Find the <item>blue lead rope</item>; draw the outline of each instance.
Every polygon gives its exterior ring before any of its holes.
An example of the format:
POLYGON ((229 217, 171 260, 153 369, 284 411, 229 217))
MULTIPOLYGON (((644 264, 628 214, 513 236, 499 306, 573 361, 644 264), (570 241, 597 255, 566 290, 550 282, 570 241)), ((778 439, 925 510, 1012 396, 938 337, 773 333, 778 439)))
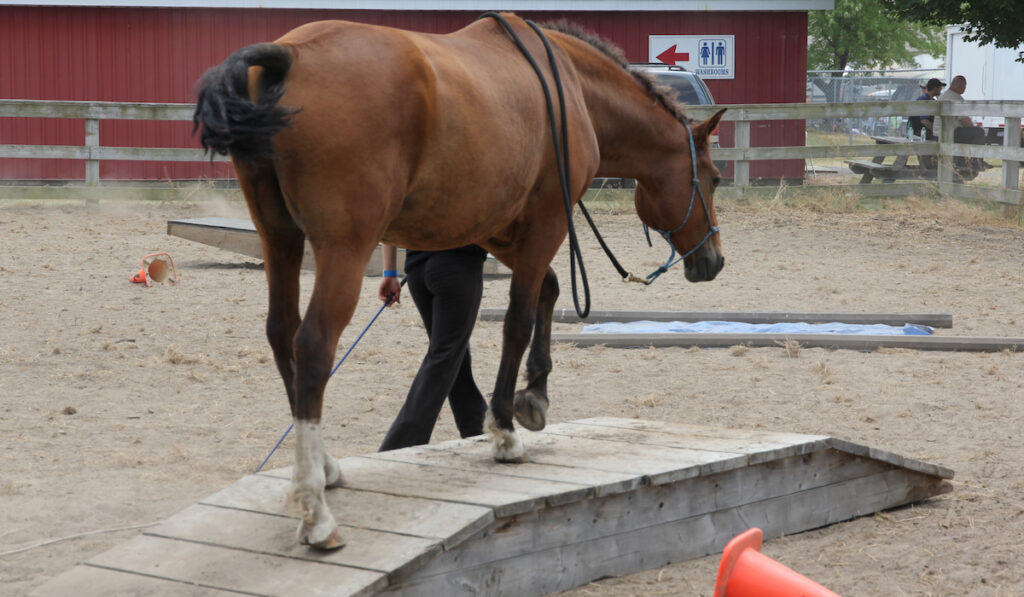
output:
MULTIPOLYGON (((382 306, 363 330, 349 348, 332 370, 328 377, 329 380, 349 355, 355 347, 385 309, 391 304, 394 296, 389 296, 389 300, 382 306)), ((287 429, 256 470, 255 472, 260 472, 293 428, 294 424, 294 419, 287 429)), ((400 287, 405 284, 407 278, 403 276, 400 283, 400 287)))

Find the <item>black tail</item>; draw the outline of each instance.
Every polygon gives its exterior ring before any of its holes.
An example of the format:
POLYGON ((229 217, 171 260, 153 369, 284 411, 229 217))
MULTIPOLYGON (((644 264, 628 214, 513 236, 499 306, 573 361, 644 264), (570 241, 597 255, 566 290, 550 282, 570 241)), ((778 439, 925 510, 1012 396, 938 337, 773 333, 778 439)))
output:
POLYGON ((208 70, 197 83, 197 103, 193 118, 193 134, 201 128, 201 143, 204 149, 222 155, 230 154, 237 159, 252 163, 266 161, 275 156, 271 139, 280 130, 290 125, 290 118, 297 110, 277 105, 285 90, 284 81, 292 63, 292 55, 285 47, 270 43, 249 45, 237 51, 219 65, 208 70), (259 86, 257 102, 250 101, 248 71, 250 66, 262 66, 263 70, 259 86))

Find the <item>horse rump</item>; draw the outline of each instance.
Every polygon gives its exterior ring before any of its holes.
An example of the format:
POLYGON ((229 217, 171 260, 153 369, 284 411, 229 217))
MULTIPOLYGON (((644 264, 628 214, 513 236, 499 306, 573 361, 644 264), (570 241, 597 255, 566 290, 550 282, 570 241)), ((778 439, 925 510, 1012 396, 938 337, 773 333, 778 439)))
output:
POLYGON ((299 110, 277 105, 285 91, 284 81, 292 63, 292 54, 286 47, 271 43, 262 43, 248 46, 237 51, 218 65, 208 70, 197 82, 197 103, 193 118, 193 134, 201 128, 200 141, 206 151, 222 155, 228 155, 251 164, 266 162, 276 156, 271 139, 279 131, 290 126, 290 117, 299 110), (251 99, 249 91, 249 69, 252 65, 262 67, 256 100, 251 99))

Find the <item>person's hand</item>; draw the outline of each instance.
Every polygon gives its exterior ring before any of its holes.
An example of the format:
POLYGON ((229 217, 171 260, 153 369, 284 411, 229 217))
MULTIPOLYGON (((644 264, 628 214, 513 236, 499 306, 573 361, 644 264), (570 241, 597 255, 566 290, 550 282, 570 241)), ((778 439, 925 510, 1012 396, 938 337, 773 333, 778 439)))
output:
POLYGON ((401 286, 398 278, 394 277, 387 277, 382 279, 379 287, 378 298, 388 306, 395 304, 400 304, 401 286))

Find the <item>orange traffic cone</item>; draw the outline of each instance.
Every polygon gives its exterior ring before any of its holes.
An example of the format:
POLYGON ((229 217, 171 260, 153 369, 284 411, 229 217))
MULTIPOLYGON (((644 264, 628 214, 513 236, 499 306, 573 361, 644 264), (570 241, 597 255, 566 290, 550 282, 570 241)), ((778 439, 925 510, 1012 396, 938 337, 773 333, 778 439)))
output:
POLYGON ((172 259, 168 253, 157 253, 145 256, 142 260, 142 268, 134 275, 130 278, 130 282, 135 283, 144 283, 148 286, 151 286, 150 280, 162 283, 169 280, 172 285, 176 284, 178 280, 177 272, 172 259))
POLYGON ((841 597, 829 589, 801 575, 770 558, 760 553, 763 534, 760 528, 752 528, 732 539, 727 545, 723 553, 715 586, 714 597, 841 597))

